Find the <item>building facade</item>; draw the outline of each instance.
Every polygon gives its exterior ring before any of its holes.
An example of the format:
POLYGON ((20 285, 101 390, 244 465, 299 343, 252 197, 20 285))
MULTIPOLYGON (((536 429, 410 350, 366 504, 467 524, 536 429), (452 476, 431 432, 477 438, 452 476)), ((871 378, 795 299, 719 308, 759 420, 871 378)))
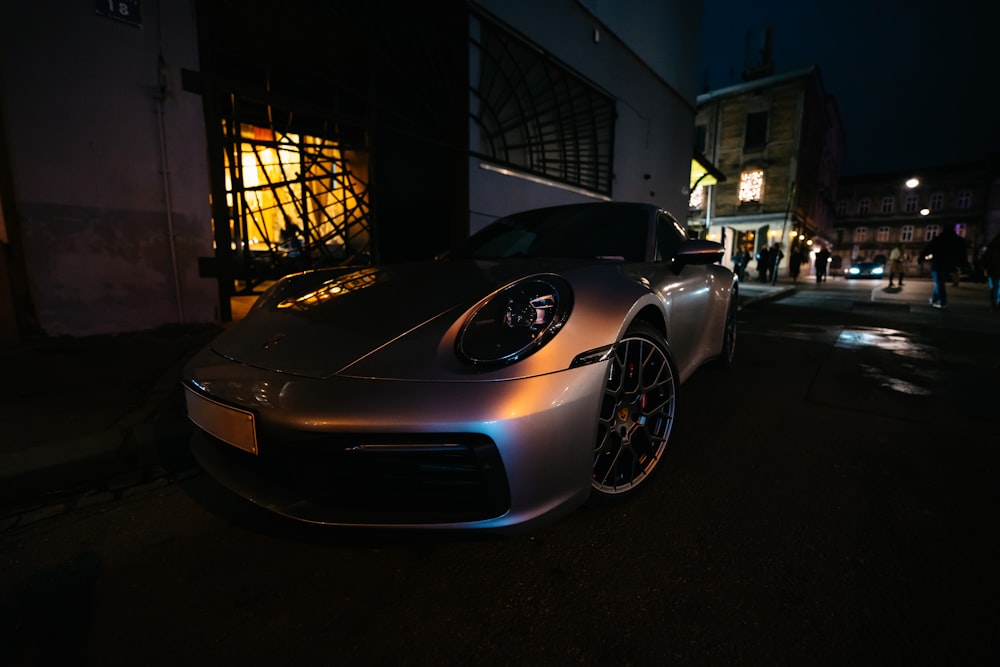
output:
POLYGON ((704 237, 724 243, 730 262, 741 248, 753 256, 764 246, 780 245, 784 258, 780 271, 786 271, 794 247, 805 257, 829 241, 844 142, 843 131, 834 99, 824 90, 818 67, 813 67, 784 74, 767 75, 744 83, 700 95, 697 100, 695 148, 726 176, 726 182, 691 193, 688 218, 689 227, 700 230, 704 237))
POLYGON ((985 158, 972 163, 922 168, 899 172, 847 176, 841 179, 836 205, 832 244, 832 268, 835 272, 855 261, 885 262, 894 247, 901 247, 906 275, 925 276, 930 274, 929 265, 920 261, 922 248, 947 226, 966 240, 969 277, 979 277, 978 260, 981 250, 1000 230, 991 220, 996 214, 995 205, 998 171, 996 158, 985 158))
POLYGON ((167 324, 230 319, 230 299, 290 270, 341 263, 397 262, 433 256, 500 215, 533 206, 605 199, 656 202, 682 217, 687 202, 696 93, 695 51, 702 3, 568 0, 437 0, 417 6, 380 0, 361 3, 317 3, 306 0, 120 0, 114 3, 6 3, 0 11, 0 328, 0 342, 8 344, 25 335, 83 335, 143 330, 167 324), (65 122, 51 122, 53 108, 65 122))

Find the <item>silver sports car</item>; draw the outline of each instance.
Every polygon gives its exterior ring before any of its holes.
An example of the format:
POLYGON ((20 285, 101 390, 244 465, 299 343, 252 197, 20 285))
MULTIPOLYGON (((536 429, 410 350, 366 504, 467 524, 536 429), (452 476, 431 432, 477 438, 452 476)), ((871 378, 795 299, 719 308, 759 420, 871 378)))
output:
POLYGON ((183 372, 188 413, 198 428, 192 447, 201 465, 222 483, 252 502, 294 519, 320 524, 438 529, 514 529, 552 519, 589 501, 614 500, 642 487, 665 458, 676 416, 678 387, 704 362, 730 363, 734 355, 738 283, 733 273, 717 263, 724 249, 717 243, 692 239, 667 212, 647 204, 594 203, 530 210, 499 219, 441 258, 409 264, 315 270, 286 276, 260 297, 248 314, 192 359, 183 372))

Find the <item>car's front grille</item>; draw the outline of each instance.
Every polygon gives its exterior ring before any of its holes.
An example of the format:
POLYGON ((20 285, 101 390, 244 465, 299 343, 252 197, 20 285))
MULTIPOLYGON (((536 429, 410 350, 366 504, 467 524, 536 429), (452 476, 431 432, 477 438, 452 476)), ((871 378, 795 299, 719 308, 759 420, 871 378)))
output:
POLYGON ((262 439, 259 457, 241 456, 242 464, 282 489, 285 494, 297 496, 310 505, 310 512, 320 514, 327 522, 354 524, 465 522, 494 518, 506 512, 510 504, 509 488, 501 460, 494 444, 486 437, 467 434, 449 434, 444 436, 311 436, 304 440, 275 436, 262 439))

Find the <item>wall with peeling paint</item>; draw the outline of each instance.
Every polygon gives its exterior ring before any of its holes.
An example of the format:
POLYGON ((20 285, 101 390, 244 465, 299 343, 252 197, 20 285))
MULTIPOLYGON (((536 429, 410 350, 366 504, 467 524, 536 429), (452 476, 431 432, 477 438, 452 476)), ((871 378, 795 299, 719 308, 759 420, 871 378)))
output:
POLYGON ((4 197, 8 228, 16 224, 21 243, 11 251, 23 254, 35 318, 47 335, 84 335, 142 330, 173 323, 213 321, 217 302, 214 281, 198 277, 197 257, 212 254, 212 243, 204 123, 200 96, 181 90, 181 69, 199 70, 194 2, 145 0, 133 6, 142 13, 124 22, 100 15, 93 3, 5 3, 0 12, 0 104, 13 191, 4 197))

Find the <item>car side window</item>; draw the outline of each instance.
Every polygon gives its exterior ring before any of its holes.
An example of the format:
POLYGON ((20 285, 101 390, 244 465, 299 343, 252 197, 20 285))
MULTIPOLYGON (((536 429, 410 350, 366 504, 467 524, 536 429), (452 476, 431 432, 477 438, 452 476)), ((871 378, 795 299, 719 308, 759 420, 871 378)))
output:
POLYGON ((675 258, 680 245, 685 239, 674 220, 665 215, 660 214, 657 219, 657 260, 667 262, 671 261, 675 258))

